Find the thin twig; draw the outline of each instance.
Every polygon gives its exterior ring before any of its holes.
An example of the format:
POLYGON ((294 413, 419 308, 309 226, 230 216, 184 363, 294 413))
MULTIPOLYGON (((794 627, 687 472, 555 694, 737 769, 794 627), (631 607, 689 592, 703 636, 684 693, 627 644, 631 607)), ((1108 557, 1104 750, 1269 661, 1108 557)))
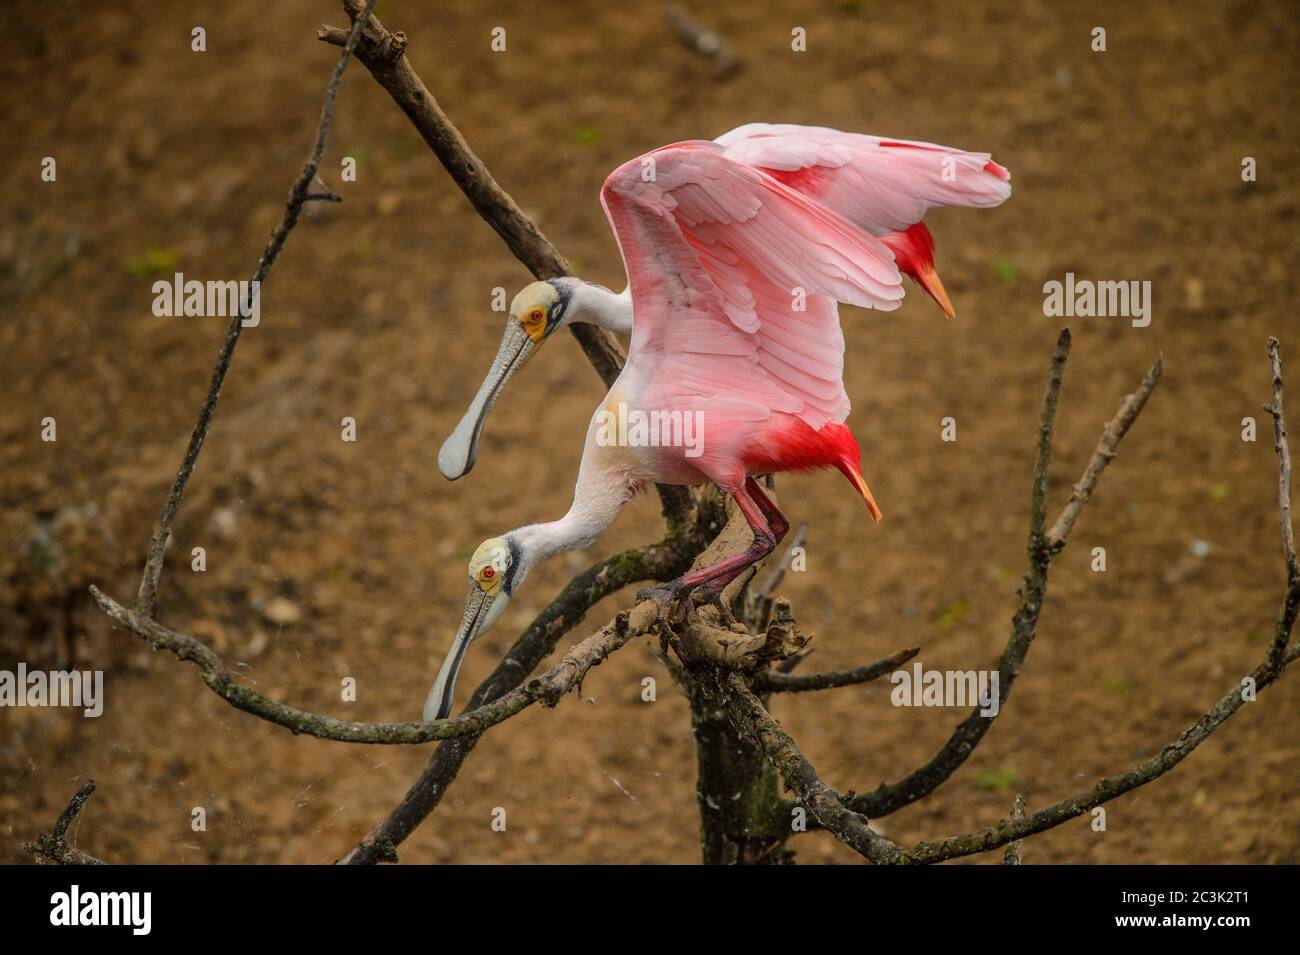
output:
POLYGON ((896 670, 900 666, 915 657, 920 651, 919 647, 904 649, 872 663, 855 668, 800 675, 792 675, 775 671, 764 671, 755 675, 753 682, 754 689, 759 692, 784 692, 795 693, 837 688, 870 682, 896 670))
POLYGON ((780 674, 789 674, 811 656, 815 652, 814 648, 808 647, 803 650, 780 662, 773 668, 773 672, 780 674))
POLYGON ((66 844, 67 833, 71 825, 80 815, 89 797, 94 793, 96 786, 93 779, 88 779, 71 799, 56 821, 51 833, 38 836, 35 842, 24 843, 24 848, 38 858, 60 865, 106 865, 103 861, 77 848, 66 844))
POLYGON ((1096 451, 1090 460, 1082 478, 1073 488, 1071 496, 1046 535, 1046 543, 1055 551, 1061 550, 1084 505, 1089 501, 1103 471, 1114 457, 1121 439, 1140 413, 1162 373, 1162 356, 1158 356, 1134 393, 1126 397, 1114 418, 1106 425, 1096 451))
POLYGON ((1066 363, 1072 342, 1071 332, 1068 327, 1061 330, 1052 356, 1048 380, 1042 404, 1031 495, 1029 545, 1031 561, 1042 544, 1055 417, 1066 363))
POLYGON ((1275 449, 1279 459, 1279 502, 1281 535, 1287 574, 1287 593, 1281 609, 1266 664, 1271 669, 1276 669, 1282 661, 1300 605, 1300 570, 1298 566, 1291 514, 1291 488, 1292 480, 1291 459, 1283 407, 1283 386, 1279 342, 1271 336, 1267 342, 1273 393, 1272 402, 1263 406, 1271 415, 1274 423, 1275 449))
POLYGON ((225 378, 229 370, 245 319, 254 306, 251 297, 265 279, 297 222, 322 158, 333 115, 334 104, 344 71, 361 34, 364 21, 374 6, 375 0, 367 0, 364 6, 364 15, 356 18, 346 39, 325 94, 315 139, 306 163, 291 188, 283 218, 272 234, 255 271, 247 298, 232 318, 216 362, 205 399, 175 479, 169 491, 153 533, 135 604, 135 611, 144 617, 157 618, 157 588, 172 527, 210 426, 225 378))

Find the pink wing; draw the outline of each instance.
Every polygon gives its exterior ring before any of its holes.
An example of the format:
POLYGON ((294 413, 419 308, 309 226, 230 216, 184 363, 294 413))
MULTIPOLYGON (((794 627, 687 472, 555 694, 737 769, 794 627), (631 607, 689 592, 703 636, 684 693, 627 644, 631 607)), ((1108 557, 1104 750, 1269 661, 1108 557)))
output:
POLYGON ((1010 173, 984 153, 974 153, 929 143, 886 139, 820 127, 756 123, 739 127, 717 138, 728 158, 763 170, 790 187, 817 200, 875 236, 906 231, 935 206, 992 207, 1010 197, 1010 173))
POLYGON ((723 147, 712 142, 686 142, 658 149, 623 165, 607 179, 601 199, 618 241, 629 276, 635 315, 627 367, 644 382, 651 405, 662 408, 708 405, 731 420, 762 420, 775 411, 795 414, 816 430, 828 421, 842 421, 849 410, 842 382, 844 345, 835 302, 889 310, 898 307, 904 291, 889 249, 831 211, 755 169, 726 158, 723 147))

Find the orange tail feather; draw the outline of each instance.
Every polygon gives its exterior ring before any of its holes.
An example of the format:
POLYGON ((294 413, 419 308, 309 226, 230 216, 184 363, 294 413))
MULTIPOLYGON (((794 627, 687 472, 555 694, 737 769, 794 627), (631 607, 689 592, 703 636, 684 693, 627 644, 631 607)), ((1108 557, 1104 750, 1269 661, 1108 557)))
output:
POLYGON ((863 497, 873 521, 878 522, 882 520, 883 515, 874 497, 863 476, 859 467, 847 462, 840 469, 857 488, 863 497))

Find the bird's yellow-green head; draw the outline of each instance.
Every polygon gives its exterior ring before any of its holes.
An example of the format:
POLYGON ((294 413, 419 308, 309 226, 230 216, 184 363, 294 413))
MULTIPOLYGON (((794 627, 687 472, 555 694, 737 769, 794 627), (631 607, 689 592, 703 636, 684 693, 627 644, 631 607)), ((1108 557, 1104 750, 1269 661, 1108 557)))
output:
POLYGON ((496 537, 486 540, 480 544, 471 557, 468 566, 468 577, 471 588, 475 588, 485 596, 495 596, 499 593, 504 593, 508 598, 511 588, 508 584, 510 572, 513 568, 517 546, 512 544, 506 537, 496 537))
POLYGON ((512 300, 509 313, 509 320, 519 322, 523 330, 536 345, 541 345, 558 324, 563 310, 563 304, 567 296, 562 294, 558 285, 548 281, 538 281, 525 286, 512 300))
POLYGON ((426 721, 445 718, 451 711, 456 678, 469 645, 496 623, 508 605, 516 579, 524 569, 520 544, 507 537, 491 538, 480 544, 470 559, 468 567, 468 593, 460 625, 426 700, 423 715, 426 721))
POLYGON ((475 463, 481 433, 493 405, 511 376, 526 364, 536 350, 554 330, 563 324, 572 295, 572 280, 557 279, 530 283, 512 299, 504 333, 495 358, 477 394, 457 426, 439 451, 438 466, 444 476, 453 481, 469 472, 475 463))

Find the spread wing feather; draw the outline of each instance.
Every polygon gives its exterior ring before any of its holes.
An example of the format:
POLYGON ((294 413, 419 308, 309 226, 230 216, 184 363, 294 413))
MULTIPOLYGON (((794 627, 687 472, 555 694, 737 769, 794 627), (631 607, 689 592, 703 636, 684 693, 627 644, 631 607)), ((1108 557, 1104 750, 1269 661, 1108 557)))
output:
POLYGON ((725 401, 729 413, 759 420, 774 411, 793 413, 814 428, 845 418, 849 404, 842 385, 844 343, 835 302, 885 310, 897 308, 903 295, 898 269, 887 246, 827 208, 754 167, 727 157, 725 146, 710 142, 685 142, 657 150, 617 168, 602 188, 602 202, 617 238, 628 273, 635 316, 628 362, 651 386, 657 407, 681 407, 705 401, 725 401))

